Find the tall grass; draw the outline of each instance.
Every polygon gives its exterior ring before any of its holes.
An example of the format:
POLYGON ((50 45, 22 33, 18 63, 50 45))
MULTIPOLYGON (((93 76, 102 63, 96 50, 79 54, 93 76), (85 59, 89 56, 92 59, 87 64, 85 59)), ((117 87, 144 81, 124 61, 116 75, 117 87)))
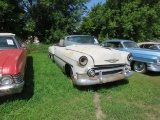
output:
POLYGON ((25 76, 25 81, 26 81, 23 92, 21 94, 17 94, 6 96, 0 98, 0 119, 5 120, 15 120, 29 119, 38 120, 42 119, 51 120, 96 120, 96 106, 94 102, 94 97, 95 93, 99 94, 100 104, 102 110, 106 120, 129 120, 127 119, 136 120, 134 119, 156 120, 160 119, 160 73, 149 73, 145 75, 144 74, 134 73, 134 75, 128 79, 106 84, 84 87, 74 87, 70 79, 49 59, 47 54, 48 50, 48 45, 39 44, 41 45, 29 45, 30 51, 27 60, 27 66, 25 76))

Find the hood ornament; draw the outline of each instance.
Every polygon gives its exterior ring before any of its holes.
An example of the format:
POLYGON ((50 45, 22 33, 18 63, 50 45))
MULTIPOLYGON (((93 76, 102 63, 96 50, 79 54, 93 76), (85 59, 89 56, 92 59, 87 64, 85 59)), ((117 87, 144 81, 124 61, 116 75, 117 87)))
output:
POLYGON ((109 60, 104 60, 111 63, 114 63, 120 60, 118 59, 107 59, 109 60))

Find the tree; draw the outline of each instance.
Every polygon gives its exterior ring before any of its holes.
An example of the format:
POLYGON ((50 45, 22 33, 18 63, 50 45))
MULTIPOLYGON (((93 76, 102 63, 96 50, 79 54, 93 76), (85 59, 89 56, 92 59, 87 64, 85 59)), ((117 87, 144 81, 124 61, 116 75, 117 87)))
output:
POLYGON ((79 24, 80 20, 79 16, 84 13, 80 13, 80 8, 79 6, 81 3, 82 9, 86 9, 85 8, 84 2, 85 4, 88 0, 44 0, 24 0, 21 2, 27 12, 26 16, 27 16, 28 19, 26 23, 27 23, 25 28, 24 29, 29 31, 33 36, 38 36, 41 42, 55 42, 61 38, 63 36, 69 34, 74 34, 74 31, 76 31, 77 27, 79 24))
POLYGON ((160 1, 156 0, 133 0, 113 0, 107 0, 106 4, 101 5, 97 5, 93 7, 91 11, 87 17, 85 17, 81 27, 81 31, 84 32, 87 30, 89 35, 90 34, 96 36, 98 36, 101 40, 111 38, 129 39, 133 40, 137 42, 140 41, 144 41, 147 39, 158 39, 160 36, 160 23, 159 25, 160 19, 159 11, 160 9, 160 1), (98 18, 99 20, 95 22, 98 18), (90 26, 85 26, 88 24, 90 26), (94 30, 94 33, 91 31, 94 30), (87 29, 90 28, 89 30, 87 29))
POLYGON ((16 34, 20 36, 22 36, 24 33, 23 29, 22 29, 25 23, 24 22, 24 15, 25 11, 23 9, 19 4, 19 1, 21 0, 1 0, 0 3, 0 32, 11 32, 16 34))

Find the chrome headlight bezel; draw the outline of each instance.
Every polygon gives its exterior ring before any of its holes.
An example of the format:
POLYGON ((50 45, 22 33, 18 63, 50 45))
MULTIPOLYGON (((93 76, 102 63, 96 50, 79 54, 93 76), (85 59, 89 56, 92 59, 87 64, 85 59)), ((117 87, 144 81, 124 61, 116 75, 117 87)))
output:
POLYGON ((87 71, 87 75, 90 77, 94 77, 96 74, 94 69, 90 69, 87 71))
POLYGON ((128 53, 127 60, 130 62, 133 58, 133 54, 131 52, 129 55, 128 53))
POLYGON ((0 84, 3 85, 9 85, 13 83, 13 79, 11 75, 4 75, 6 76, 2 76, 0 79, 0 84))
POLYGON ((82 67, 83 66, 87 65, 88 61, 88 58, 85 56, 81 56, 79 59, 79 63, 82 67))

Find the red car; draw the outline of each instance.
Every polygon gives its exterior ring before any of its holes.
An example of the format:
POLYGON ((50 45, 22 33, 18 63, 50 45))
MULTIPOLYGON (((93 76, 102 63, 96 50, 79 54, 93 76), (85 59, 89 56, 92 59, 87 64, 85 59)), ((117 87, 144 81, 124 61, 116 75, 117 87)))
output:
POLYGON ((9 94, 19 93, 23 90, 24 82, 24 78, 23 80, 24 74, 26 61, 27 55, 27 47, 23 44, 21 42, 15 35, 16 34, 8 33, 0 33, 0 96, 8 95, 9 94))

